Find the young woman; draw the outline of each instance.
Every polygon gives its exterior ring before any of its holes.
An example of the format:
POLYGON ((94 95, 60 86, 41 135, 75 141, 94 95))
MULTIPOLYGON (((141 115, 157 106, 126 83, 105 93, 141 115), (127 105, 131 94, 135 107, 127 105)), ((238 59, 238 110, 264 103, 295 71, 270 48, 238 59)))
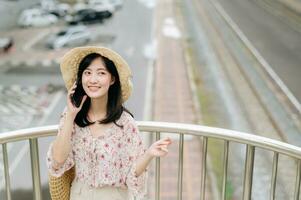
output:
POLYGON ((101 47, 80 47, 70 50, 63 58, 61 64, 62 75, 68 90, 67 105, 61 117, 58 133, 54 142, 50 145, 47 156, 47 164, 49 171, 52 176, 59 177, 66 171, 75 165, 75 178, 72 183, 70 194, 70 200, 131 200, 135 198, 138 200, 144 197, 146 193, 147 166, 154 157, 167 155, 168 147, 172 141, 168 138, 162 139, 154 143, 146 150, 140 136, 136 123, 131 114, 123 105, 130 95, 132 89, 131 80, 131 72, 129 67, 122 57, 115 52, 109 49, 101 47))

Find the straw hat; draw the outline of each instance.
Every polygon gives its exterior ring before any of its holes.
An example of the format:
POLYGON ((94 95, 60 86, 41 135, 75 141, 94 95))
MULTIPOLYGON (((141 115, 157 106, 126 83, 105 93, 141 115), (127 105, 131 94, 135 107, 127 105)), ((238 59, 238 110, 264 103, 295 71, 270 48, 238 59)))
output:
POLYGON ((121 87, 122 98, 122 102, 124 102, 128 99, 131 94, 132 90, 131 71, 129 66, 123 58, 117 53, 110 49, 103 47, 89 46, 84 47, 80 47, 74 48, 67 52, 63 57, 60 65, 61 71, 65 85, 68 91, 70 89, 76 80, 78 71, 79 65, 83 58, 89 54, 93 53, 97 53, 111 60, 115 65, 119 76, 121 87))

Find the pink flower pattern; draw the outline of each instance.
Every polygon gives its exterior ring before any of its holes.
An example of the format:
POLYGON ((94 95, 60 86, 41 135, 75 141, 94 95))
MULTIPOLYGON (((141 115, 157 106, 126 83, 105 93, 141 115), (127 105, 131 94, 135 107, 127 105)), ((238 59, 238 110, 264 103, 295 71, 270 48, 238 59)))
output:
MULTIPOLYGON (((75 165, 75 179, 85 183, 91 187, 98 188, 96 187, 110 186, 115 187, 128 188, 129 194, 129 199, 133 199, 140 200, 146 195, 148 171, 146 170, 140 175, 137 177, 135 173, 136 169, 136 162, 139 157, 143 155, 146 150, 141 138, 135 121, 132 116, 125 112, 123 112, 120 118, 117 120, 117 124, 122 125, 122 129, 115 124, 105 131, 102 136, 95 138, 91 134, 88 127, 81 128, 74 123, 74 126, 71 139, 72 145, 72 150, 63 165, 57 168, 58 164, 52 157, 52 143, 50 144, 47 156, 47 165, 49 172, 52 176, 58 177, 63 175, 63 173, 75 165)), ((61 116, 58 130, 58 134, 61 134, 62 127, 66 116, 66 108, 61 116)))

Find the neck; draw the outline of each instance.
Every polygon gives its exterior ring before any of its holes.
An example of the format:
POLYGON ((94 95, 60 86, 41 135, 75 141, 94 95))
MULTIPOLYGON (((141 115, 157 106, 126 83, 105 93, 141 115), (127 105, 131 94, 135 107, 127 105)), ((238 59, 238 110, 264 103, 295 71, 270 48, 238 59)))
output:
POLYGON ((92 112, 92 116, 96 119, 92 119, 95 120, 104 119, 106 117, 107 111, 107 106, 108 96, 106 95, 100 98, 91 98, 91 100, 90 111, 92 112))

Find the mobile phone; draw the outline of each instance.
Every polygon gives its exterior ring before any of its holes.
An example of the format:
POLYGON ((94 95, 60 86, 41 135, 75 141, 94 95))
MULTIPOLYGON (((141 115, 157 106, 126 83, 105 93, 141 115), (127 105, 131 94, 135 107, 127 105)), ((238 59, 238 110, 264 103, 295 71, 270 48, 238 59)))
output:
POLYGON ((77 85, 73 94, 70 95, 71 101, 74 106, 78 108, 79 106, 80 108, 80 105, 84 95, 85 95, 85 92, 82 87, 81 82, 80 84, 77 80, 76 85, 77 85))

